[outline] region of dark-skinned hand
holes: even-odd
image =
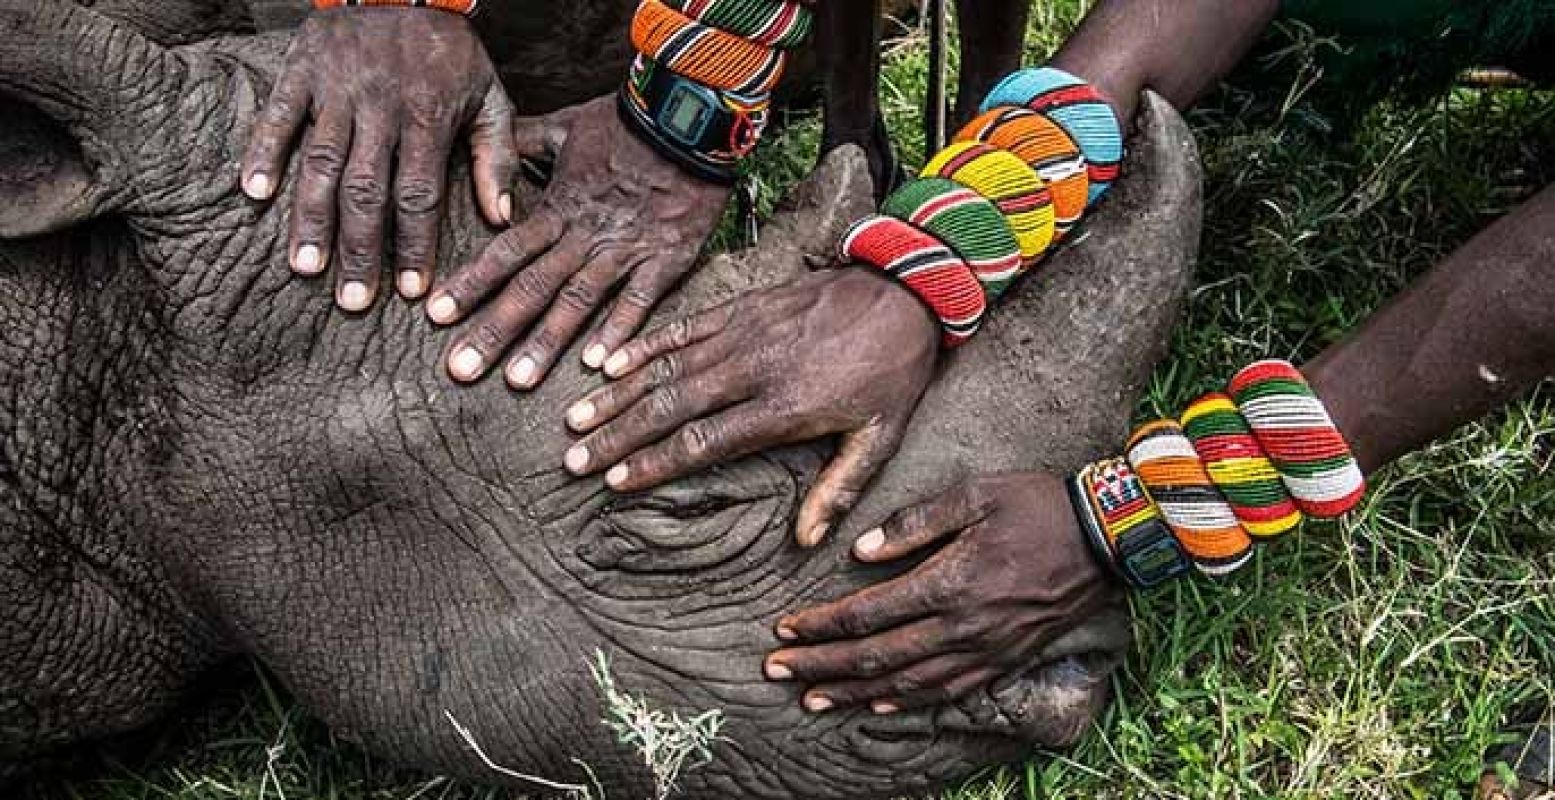
[[[911,415],[932,376],[938,351],[939,328],[930,313],[909,291],[875,271],[860,267],[810,273],[789,286],[750,292],[726,304],[649,332],[610,355],[605,373],[619,379],[570,406],[567,422],[575,431],[591,433],[566,453],[565,466],[576,475],[606,470],[606,483],[616,491],[640,491],[725,460],[777,446],[840,433],[839,451],[809,491],[797,519],[796,533],[801,546],[815,546],[839,516],[849,511],[875,473],[896,452]]]
[[[512,128],[513,110],[487,54],[467,18],[433,9],[350,8],[314,12],[295,34],[282,73],[252,133],[242,170],[244,192],[256,200],[269,200],[279,185],[295,138],[309,116],[314,122],[304,138],[291,222],[289,257],[293,270],[302,275],[319,275],[336,257],[335,301],[346,311],[364,311],[376,298],[384,260],[384,243],[392,210],[396,283],[405,299],[419,298],[432,285],[449,154],[460,131],[469,131],[478,204],[493,226],[510,222],[512,201],[508,193],[517,165]]]
[[[619,119],[613,94],[544,117],[515,123],[519,154],[555,162],[554,176],[533,213],[492,242],[479,257],[436,287],[427,311],[434,324],[449,325],[473,315],[451,344],[446,367],[455,381],[472,381],[482,376],[522,336],[526,336],[508,360],[504,373],[512,388],[527,390],[537,386],[615,286],[624,281],[611,309],[584,349],[583,361],[593,368],[640,329],[653,307],[687,273],[720,218],[732,189],[695,179],[636,137]]]
[[[764,668],[768,679],[808,683],[802,705],[813,712],[867,703],[879,714],[943,703],[1001,677],[1031,668],[1045,646],[1075,627],[1116,594],[1116,585],[1097,563],[1084,542],[1061,479],[1044,473],[1012,473],[976,477],[938,497],[894,514],[880,527],[855,540],[854,557],[873,564],[915,555],[932,546],[940,548],[907,573],[844,598],[785,617],[778,622],[777,635],[791,645],[769,655]]]

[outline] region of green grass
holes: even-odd
[[[1252,567],[1227,584],[1191,579],[1135,600],[1137,644],[1113,704],[1077,749],[990,773],[946,796],[960,800],[1047,797],[1423,798],[1470,796],[1485,753],[1513,717],[1550,708],[1555,690],[1555,487],[1549,472],[1555,393],[1546,390],[1414,454],[1376,477],[1364,510],[1343,524],[1310,525],[1302,535],[1263,552]],[[1353,124],[1332,118],[1291,88],[1308,84],[1310,37],[1297,29],[1282,59],[1240,79],[1193,116],[1208,172],[1205,239],[1195,292],[1139,412],[1143,416],[1175,409],[1250,359],[1267,355],[1306,358],[1319,351],[1555,172],[1555,96],[1527,92],[1458,93],[1428,105],[1378,104]],[[38,797],[129,798],[484,798],[502,793],[393,770],[334,740],[251,664],[222,680],[237,685],[141,738],[132,757],[111,749],[88,755],[79,780],[35,786]],[[925,80],[923,40],[911,35],[889,50],[883,95],[906,162],[922,162],[917,110]],[[761,174],[767,203],[813,159],[818,126],[813,116],[799,116],[764,150]],[[1037,61],[1060,41],[1081,15],[1078,0],[1037,0],[1029,61]]]

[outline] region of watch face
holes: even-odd
[[[1120,555],[1121,566],[1133,582],[1144,587],[1156,585],[1186,572],[1191,566],[1169,529],[1157,519],[1152,521],[1130,532],[1129,541],[1119,543],[1123,551]]]
[[[687,86],[682,84],[675,87],[660,112],[659,123],[662,130],[685,144],[694,145],[700,141],[712,116],[714,110],[709,100]]]

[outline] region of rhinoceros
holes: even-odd
[[[217,37],[166,47],[123,19],[59,0],[0,0],[0,421],[0,770],[16,773],[42,753],[147,724],[168,710],[209,666],[237,654],[256,656],[336,732],[395,762],[539,792],[543,787],[488,767],[471,742],[496,764],[554,782],[603,786],[611,798],[653,797],[657,778],[612,731],[592,666],[603,653],[618,691],[667,714],[719,712],[723,724],[708,761],[680,774],[678,797],[861,798],[921,794],[983,766],[1074,742],[1107,698],[1107,680],[1130,640],[1122,600],[1086,620],[1018,672],[943,707],[877,718],[866,710],[805,714],[795,686],[764,681],[760,668],[779,615],[894,575],[901,567],[860,567],[847,555],[852,535],[890,511],[976,472],[1021,468],[1069,469],[1116,446],[1184,293],[1198,240],[1201,176],[1189,130],[1163,100],[1145,97],[1122,181],[1088,226],[1003,303],[974,342],[947,356],[902,448],[837,537],[811,552],[791,544],[797,500],[829,453],[825,442],[761,453],[640,495],[618,495],[563,470],[564,406],[601,380],[572,354],[538,391],[517,395],[497,380],[456,388],[438,366],[448,334],[431,328],[418,306],[391,301],[359,316],[335,311],[324,289],[286,269],[286,201],[257,206],[237,191],[237,160],[286,46],[286,34]],[[710,258],[659,312],[664,320],[832,262],[838,234],[873,205],[873,173],[857,146],[831,148],[763,230],[759,248]],[[439,264],[460,264],[489,240],[457,156]]]

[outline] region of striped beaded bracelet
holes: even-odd
[[[1212,481],[1221,492],[1240,524],[1255,540],[1272,538],[1296,528],[1303,518],[1286,489],[1278,472],[1232,399],[1223,393],[1210,393],[1193,401],[1181,415],[1180,424]]]
[[[1070,482],[1070,498],[1094,555],[1136,588],[1149,588],[1181,575],[1192,567],[1176,537],[1163,522],[1160,511],[1125,458],[1113,458],[1096,462],[1082,469]]]
[[[1349,446],[1300,372],[1287,361],[1265,360],[1245,367],[1228,383],[1228,392],[1277,471],[1297,508],[1309,515],[1321,518],[1342,515],[1358,504],[1366,489],[1365,480]]]
[[[931,235],[894,217],[875,215],[859,220],[843,237],[840,250],[844,260],[867,263],[885,271],[908,288],[930,309],[942,327],[942,344],[949,349],[966,342],[980,327],[987,303],[983,290],[969,266],[947,246]]]
[[[956,253],[971,269],[991,301],[999,297],[1021,270],[1022,262],[1020,248],[998,208],[990,201],[971,189],[946,178],[918,178],[903,184],[882,203],[881,213],[906,222],[934,236]]]
[[[1227,575],[1244,565],[1252,556],[1252,542],[1221,493],[1210,478],[1191,443],[1177,423],[1169,420],[1159,420],[1140,427],[1131,437],[1126,447],[1128,461],[1145,486],[1180,544],[1202,573],[1213,576]]]
[[[345,7],[390,6],[416,8],[431,8],[471,16],[477,12],[480,0],[312,0],[315,9],[329,9]]]
[[[809,9],[792,0],[664,0],[665,5],[702,24],[722,30],[763,46],[784,50],[796,48],[805,42],[813,28],[813,14]]]
[[[1051,67],[1022,69],[998,83],[982,103],[981,110],[986,112],[1000,106],[1023,106],[1044,114],[1064,129],[1078,145],[1086,159],[1089,180],[1088,201],[1092,206],[1118,177],[1123,156],[1123,140],[1121,126],[1110,106],[1092,86],[1067,72]]]
[[[786,63],[786,52],[762,45],[692,19],[658,0],[643,0],[634,17],[631,31],[632,41],[637,50],[667,68],[697,83],[747,96],[769,93],[782,76]]]
[[[978,142],[963,142],[950,145],[936,155],[922,171],[919,177],[940,177],[952,180],[973,190],[994,204],[999,210],[1019,245],[1024,267],[1032,265],[1046,252],[1054,236],[1054,217],[1051,192],[1044,181],[1023,161],[1007,151]]]

